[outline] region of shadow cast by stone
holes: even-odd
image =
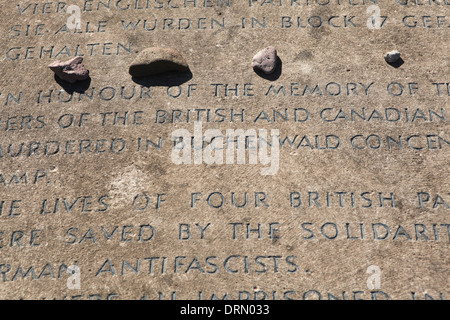
[[[185,83],[193,78],[193,73],[189,70],[185,72],[171,71],[159,74],[149,76],[141,77],[132,77],[132,80],[136,83],[145,87],[160,86],[164,86],[168,87],[173,86],[177,86]]]
[[[80,93],[84,93],[90,86],[91,82],[91,78],[89,76],[87,79],[78,81],[72,84],[63,80],[60,78],[55,74],[54,76],[55,80],[68,94],[72,94],[75,92]]]
[[[282,73],[282,61],[279,56],[278,58],[277,56],[277,64],[275,69],[273,73],[269,74],[266,74],[260,70],[254,68],[255,73],[262,78],[267,79],[265,80],[273,81],[278,80]]]
[[[400,58],[394,62],[388,62],[389,65],[395,68],[398,68],[404,64],[404,60],[401,58]]]

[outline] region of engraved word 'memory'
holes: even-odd
[[[258,153],[260,165],[271,165],[266,168],[261,168],[261,175],[273,175],[277,173],[279,168],[279,143],[268,143],[273,140],[268,138],[268,133],[266,129],[259,129],[258,132],[254,129],[249,129],[245,131],[242,129],[227,129],[225,135],[221,130],[215,129],[208,129],[203,133],[202,126],[202,122],[198,121],[194,123],[194,132],[193,136],[187,129],[180,129],[173,131],[171,137],[174,142],[171,158],[174,164],[191,164],[193,155],[193,164],[205,164],[246,164],[246,150],[248,150],[248,164],[258,164]],[[272,129],[270,138],[278,136],[280,132],[276,129]],[[237,160],[235,163],[235,148],[237,151]],[[270,156],[268,151],[270,147]]]

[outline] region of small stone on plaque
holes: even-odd
[[[385,57],[386,62],[391,63],[393,63],[399,60],[400,58],[400,52],[396,50],[394,50],[385,54],[384,59]]]
[[[89,70],[87,70],[83,64],[83,57],[76,57],[64,62],[56,61],[48,66],[60,79],[61,79],[72,84],[78,81],[86,80],[89,76]]]
[[[275,71],[277,64],[278,56],[277,58],[277,53],[276,49],[272,46],[270,46],[260,51],[253,57],[252,66],[255,70],[261,71],[266,74],[271,74]]]
[[[189,67],[186,61],[180,52],[172,48],[163,48],[154,47],[145,49],[141,52],[138,55],[129,68],[129,73],[134,77],[142,77],[155,75],[171,71],[184,72],[188,71]]]

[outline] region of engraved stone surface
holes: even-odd
[[[180,52],[172,48],[161,48],[155,47],[145,49],[138,55],[129,68],[129,73],[135,77],[141,77],[154,75],[164,73],[170,71],[175,71],[184,72],[189,70],[188,64],[183,57]]]
[[[1,2],[0,34],[0,299],[350,299],[450,299],[450,148],[449,1],[365,0],[254,1],[228,0],[188,1],[106,0],[26,0]],[[189,64],[189,71],[163,73],[147,77],[133,77],[128,69],[149,48],[175,48]],[[57,80],[48,66],[57,60],[66,61],[81,56],[90,72],[89,79],[71,84]],[[273,75],[255,73],[250,64],[255,54],[267,46],[275,47],[281,59]],[[384,54],[396,48],[406,63],[393,66],[384,60]]]
[[[254,56],[252,61],[252,65],[255,70],[259,70],[265,73],[266,74],[271,74],[275,71],[277,64],[277,52],[275,48],[271,46],[268,47],[260,51]]]
[[[72,84],[78,81],[87,79],[89,76],[89,71],[85,67],[83,63],[83,57],[76,57],[64,62],[56,61],[49,65],[49,67],[59,78]]]

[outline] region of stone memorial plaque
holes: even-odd
[[[201,300],[220,299],[296,299],[449,299],[450,192],[449,188],[450,2],[446,0],[108,0],[22,1],[1,2],[0,72],[0,298],[5,299],[173,299]]]

